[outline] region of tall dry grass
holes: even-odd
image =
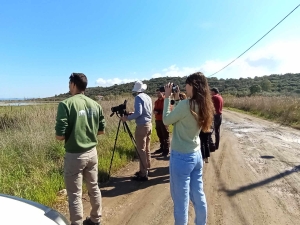
[[[45,104],[43,105],[7,107],[0,107],[0,193],[6,193],[39,202],[46,205],[52,206],[56,203],[58,191],[64,188],[63,173],[63,159],[65,151],[62,142],[55,140],[55,123],[57,104]],[[99,155],[99,181],[106,179],[109,167],[118,124],[119,120],[117,116],[109,117],[111,111],[110,107],[122,104],[125,100],[121,98],[117,100],[105,101],[100,103],[103,108],[107,125],[106,130],[106,134],[99,136],[99,143],[97,147]],[[121,129],[119,133],[116,152],[113,163],[112,172],[119,169],[135,157],[135,151],[128,134]],[[134,133],[135,126],[134,122],[128,122],[130,129]],[[154,128],[152,136],[152,141],[158,141]],[[133,109],[133,99],[129,100],[128,109]]]
[[[300,98],[298,97],[279,96],[273,97],[260,96],[246,97],[239,98],[230,96],[227,96],[224,98],[225,106],[238,109],[249,112],[270,120],[276,121],[282,124],[291,126],[295,128],[300,128]]]

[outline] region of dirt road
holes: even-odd
[[[226,111],[223,116],[220,149],[212,154],[209,163],[204,165],[204,179],[205,189],[208,205],[208,225],[246,225],[250,224],[261,225],[285,225],[300,224],[300,131],[283,127],[279,125],[246,115],[234,112]],[[174,224],[173,213],[173,204],[170,197],[168,164],[170,158],[154,157],[152,161],[152,168],[149,181],[142,183],[131,181],[130,177],[138,168],[136,161],[130,164],[113,177],[109,183],[104,185],[101,189],[103,197],[103,225],[169,225]],[[193,224],[194,213],[191,205],[189,224]],[[85,201],[85,214],[88,215],[90,205]]]

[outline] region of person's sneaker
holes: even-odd
[[[88,217],[87,216],[86,220],[83,221],[83,225],[101,225],[100,221],[99,223],[96,223],[92,222],[90,218]]]
[[[207,158],[206,157],[204,161],[206,162],[204,163],[209,163],[209,159]]]
[[[157,150],[152,154],[159,154],[163,152],[163,149],[159,149]]]
[[[135,176],[131,179],[133,180],[138,181],[148,181],[148,176],[142,176],[144,177],[137,175],[139,176]]]

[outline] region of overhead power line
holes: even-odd
[[[236,58],[228,64],[222,68],[218,71],[208,76],[209,77],[210,77],[218,73],[226,68],[238,59],[248,51],[254,46],[267,35],[274,29],[283,21],[297,9],[300,5],[300,4],[295,8],[286,16],[271,29],[263,36],[251,46]]]

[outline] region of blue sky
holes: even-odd
[[[253,0],[249,1],[223,0],[210,1],[206,0],[175,0],[171,1],[153,0],[119,0],[111,1],[89,0],[84,1],[74,0],[0,0],[0,73],[1,87],[0,98],[46,97],[68,92],[68,76],[73,72],[82,72],[87,75],[89,82],[88,86],[107,86],[142,79],[148,79],[164,76],[184,76],[196,71],[201,71],[208,75],[212,74],[239,55],[263,35],[299,4],[299,0]],[[219,78],[232,78],[260,76],[276,73],[300,72],[299,54],[300,50],[300,7],[245,55],[231,66],[215,76]]]

